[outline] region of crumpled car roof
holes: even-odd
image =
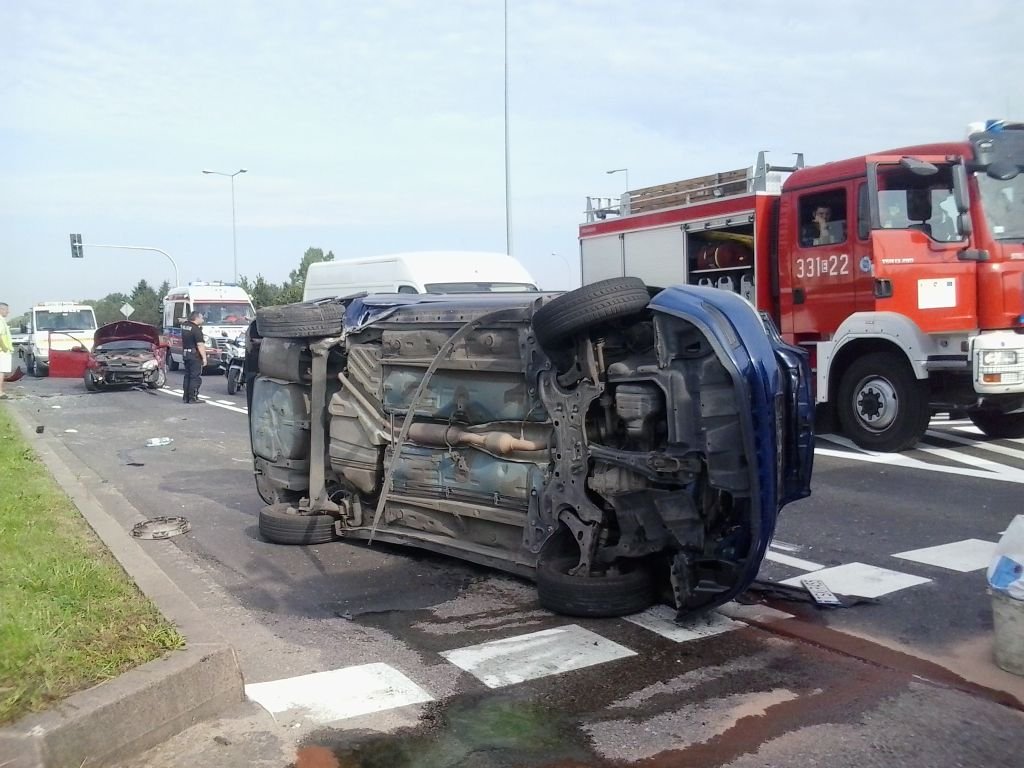
[[[148,342],[156,345],[160,345],[160,337],[156,328],[152,325],[125,320],[121,320],[103,326],[96,330],[94,337],[94,350],[101,345],[115,341],[135,340]]]

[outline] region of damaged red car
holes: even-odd
[[[95,333],[93,347],[83,376],[86,389],[93,392],[105,387],[144,385],[154,390],[166,384],[165,350],[157,330],[153,325],[129,321],[118,321],[100,327]]]

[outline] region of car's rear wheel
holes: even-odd
[[[566,293],[553,299],[538,309],[533,318],[533,329],[540,346],[550,349],[571,338],[601,324],[635,315],[645,309],[650,301],[650,296],[643,281],[633,276],[603,280]]]
[[[325,543],[335,540],[334,518],[328,515],[314,514],[299,514],[295,508],[287,504],[275,504],[263,508],[260,512],[258,524],[260,534],[268,541],[279,544],[304,545]]]
[[[312,338],[333,336],[341,333],[345,306],[336,302],[307,302],[278,306],[270,306],[259,309],[256,314],[256,325],[260,336],[268,338]]]
[[[166,359],[167,367],[172,371],[179,371],[179,364],[174,358],[172,354],[168,351]]]
[[[984,433],[987,437],[995,439],[1018,439],[1024,437],[1024,413],[1018,413],[1008,414],[994,411],[974,410],[968,412],[968,416],[974,425]]]
[[[542,558],[537,567],[536,582],[539,600],[542,606],[556,613],[573,616],[598,618],[623,616],[639,612],[651,606],[656,601],[656,586],[653,572],[642,563],[631,564],[629,570],[610,571],[602,575],[577,576],[568,573],[578,562],[578,557],[571,555],[557,555],[549,558]]]

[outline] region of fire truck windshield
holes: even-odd
[[[1019,174],[1008,180],[998,180],[984,173],[978,173],[977,178],[981,194],[981,202],[989,228],[994,238],[998,240],[1024,241],[1024,174]]]

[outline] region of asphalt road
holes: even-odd
[[[261,541],[255,526],[261,502],[252,485],[244,394],[227,396],[224,378],[205,378],[206,406],[186,406],[180,402],[180,374],[171,374],[167,390],[86,393],[79,380],[29,379],[10,386],[15,406],[45,430],[39,439],[60,440],[88,467],[148,516],[183,515],[192,523],[190,534],[143,545],[238,649],[252,701],[216,722],[198,726],[125,766],[520,766],[699,765],[1016,766],[1024,749],[1024,681],[991,663],[992,620],[983,572],[991,547],[1017,511],[1024,478],[1024,440],[983,444],[967,422],[936,422],[925,444],[899,457],[871,457],[830,436],[820,439],[811,498],[785,508],[762,579],[821,578],[836,591],[875,597],[877,601],[829,611],[772,597],[765,605],[737,607],[682,631],[655,613],[629,620],[584,621],[555,616],[539,608],[530,584],[463,563],[388,546],[336,543],[313,547],[280,547]],[[171,443],[148,448],[147,440],[167,437]]]

